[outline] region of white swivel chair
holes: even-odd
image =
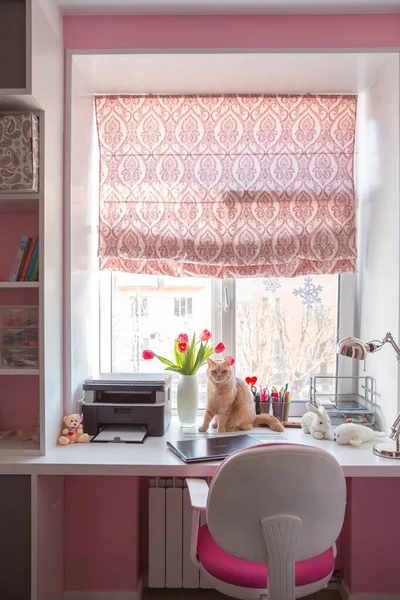
[[[237,452],[226,459],[216,473],[209,488],[206,482],[200,479],[187,479],[193,514],[191,538],[191,557],[194,564],[206,574],[213,587],[226,595],[245,600],[265,598],[269,600],[293,600],[313,593],[323,588],[329,581],[333,572],[336,553],[335,543],[342,528],[346,501],[345,479],[339,464],[331,454],[315,447],[290,444],[266,444]],[[207,525],[199,528],[199,519],[201,511],[206,511]]]

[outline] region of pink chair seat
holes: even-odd
[[[205,570],[212,576],[224,582],[241,587],[264,589],[268,588],[268,570],[266,564],[252,562],[240,559],[226,553],[215,543],[210,534],[207,526],[203,526],[199,530],[197,549],[199,559]],[[332,548],[323,553],[310,559],[297,562],[295,568],[295,586],[299,587],[322,580],[334,570],[334,558]]]

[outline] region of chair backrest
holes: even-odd
[[[338,461],[328,452],[311,446],[288,444],[266,444],[237,452],[225,460],[211,482],[207,505],[207,522],[211,534],[216,543],[229,554],[255,562],[267,562],[267,554],[260,520],[279,515],[290,515],[302,519],[294,556],[295,561],[308,559],[325,551],[334,544],[339,535],[343,523],[346,500],[346,488],[344,475]]]

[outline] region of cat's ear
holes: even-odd
[[[215,366],[215,362],[210,358],[207,358],[207,362],[209,367],[211,367]]]
[[[225,357],[223,360],[223,362],[229,364],[230,367],[231,365],[231,357],[227,356],[229,357]]]

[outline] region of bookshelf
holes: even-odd
[[[0,191],[0,306],[39,306],[39,368],[16,368],[0,363],[0,429],[11,430],[15,433],[0,440],[0,460],[10,455],[27,456],[43,454],[56,444],[62,421],[62,321],[62,277],[63,262],[62,255],[63,216],[62,193],[63,104],[63,42],[62,19],[55,0],[0,0],[0,56],[7,59],[0,61],[0,114],[31,112],[39,119],[39,191]],[[39,281],[8,282],[11,268],[22,234],[39,236]],[[21,440],[15,434],[18,429],[34,432],[38,413],[40,417],[40,445]]]
[[[39,192],[0,192],[0,306],[39,306],[39,368],[6,368],[0,363],[0,429],[12,431],[0,441],[0,461],[7,465],[7,474],[0,476],[1,497],[0,514],[4,550],[0,554],[0,598],[61,598],[54,588],[54,568],[49,575],[42,566],[50,560],[53,552],[44,541],[42,515],[47,510],[50,523],[50,499],[53,489],[62,490],[62,483],[45,477],[41,480],[34,476],[23,474],[35,457],[46,454],[56,445],[62,422],[63,410],[63,253],[63,101],[64,58],[62,18],[55,0],[0,0],[0,113],[28,111],[36,113],[39,120]],[[22,234],[39,236],[39,282],[8,282],[10,272]],[[38,415],[40,426],[40,444],[20,439],[16,432],[20,429],[30,433],[35,431]],[[62,533],[62,512],[57,510],[59,529]],[[62,571],[56,585],[61,588]]]
[[[22,234],[31,235],[38,235],[43,229],[44,183],[44,135],[44,111],[33,110],[39,121],[39,166],[40,172],[38,192],[9,192],[0,190],[0,256],[0,306],[19,307],[38,306],[39,330],[39,368],[5,367],[3,361],[0,365],[0,406],[1,412],[0,429],[9,430],[13,432],[0,441],[0,457],[19,456],[36,456],[43,453],[44,445],[22,440],[16,435],[18,430],[34,431],[37,417],[40,413],[40,422],[44,424],[44,415],[45,403],[44,399],[43,364],[43,330],[44,318],[42,282],[8,281],[12,266]],[[1,109],[0,114],[9,114],[22,112],[17,109],[7,110]],[[4,345],[0,350],[2,360],[8,351]],[[40,266],[44,261],[39,245],[39,254]],[[4,330],[0,338],[0,346],[3,342]]]

